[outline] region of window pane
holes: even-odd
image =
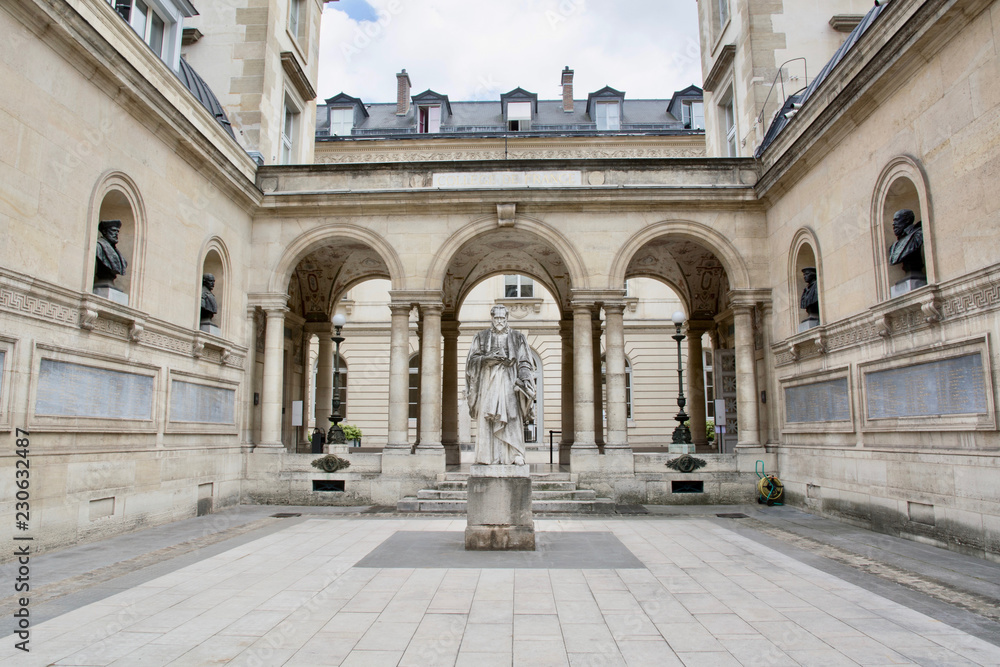
[[[508,102],[507,106],[508,120],[531,120],[531,102]]]
[[[704,112],[703,102],[695,102],[691,104],[693,118],[692,127],[694,129],[705,129]]]
[[[430,107],[428,110],[428,127],[427,132],[432,133],[440,132],[441,116],[441,109],[438,105],[437,107]]]
[[[533,282],[529,279],[524,279],[523,283],[522,283],[519,296],[525,298],[529,298],[533,297]]]
[[[334,108],[330,110],[330,134],[336,136],[348,136],[352,134],[354,111],[352,108]]]
[[[146,26],[148,7],[140,0],[136,0],[133,9],[131,20],[131,24],[134,30],[145,40],[146,32]]]
[[[151,29],[150,33],[149,44],[152,49],[158,56],[162,56],[162,51],[164,28],[164,22],[159,16],[153,13],[151,19]]]

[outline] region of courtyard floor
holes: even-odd
[[[37,556],[31,558],[30,654],[15,649],[12,620],[16,598],[0,599],[4,621],[0,665],[421,665],[660,665],[1000,665],[1000,564],[927,545],[870,532],[791,508],[754,506],[729,507],[647,507],[648,514],[536,518],[538,551],[531,553],[466,553],[462,547],[465,517],[400,516],[370,508],[306,508],[247,506]],[[0,565],[5,587],[15,579],[15,564]]]

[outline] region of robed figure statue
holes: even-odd
[[[478,332],[473,339],[466,363],[466,387],[470,416],[478,423],[474,464],[505,464],[524,465],[524,425],[534,418],[535,385],[534,380],[535,367],[529,347],[523,334],[508,327],[507,308],[498,304],[491,309],[492,327]]]

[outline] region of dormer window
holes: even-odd
[[[441,108],[438,104],[434,106],[422,106],[418,107],[419,116],[418,125],[418,133],[439,133],[441,124]]]
[[[330,108],[330,136],[351,136],[354,124],[354,116],[355,110],[351,107]]]
[[[604,88],[588,95],[587,112],[595,123],[597,131],[621,131],[622,108],[624,101],[625,93],[614,89],[606,85]]]
[[[507,123],[509,131],[525,131],[529,129],[532,115],[531,110],[531,102],[507,102]]]
[[[597,102],[596,107],[596,121],[598,130],[607,131],[607,130],[616,131],[620,130],[620,109],[618,101],[611,101]]]
[[[691,101],[682,101],[682,118],[685,129],[701,130],[705,129],[703,103],[700,101]]]
[[[189,0],[108,0],[115,10],[133,29],[155,54],[176,71],[179,67],[181,28],[183,18],[193,16],[197,13]]]

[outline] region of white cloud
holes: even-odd
[[[622,0],[613,3],[594,0],[507,0],[488,2],[468,0],[367,0],[380,16],[379,22],[356,22],[331,2],[324,11],[320,59],[319,92],[321,100],[343,91],[369,102],[395,102],[397,72],[406,67],[416,93],[430,88],[455,100],[497,99],[499,94],[519,86],[538,94],[540,99],[557,99],[560,95],[560,71],[567,65],[575,71],[574,90],[577,100],[606,85],[625,91],[629,99],[669,97],[674,91],[701,82],[695,0]]]

